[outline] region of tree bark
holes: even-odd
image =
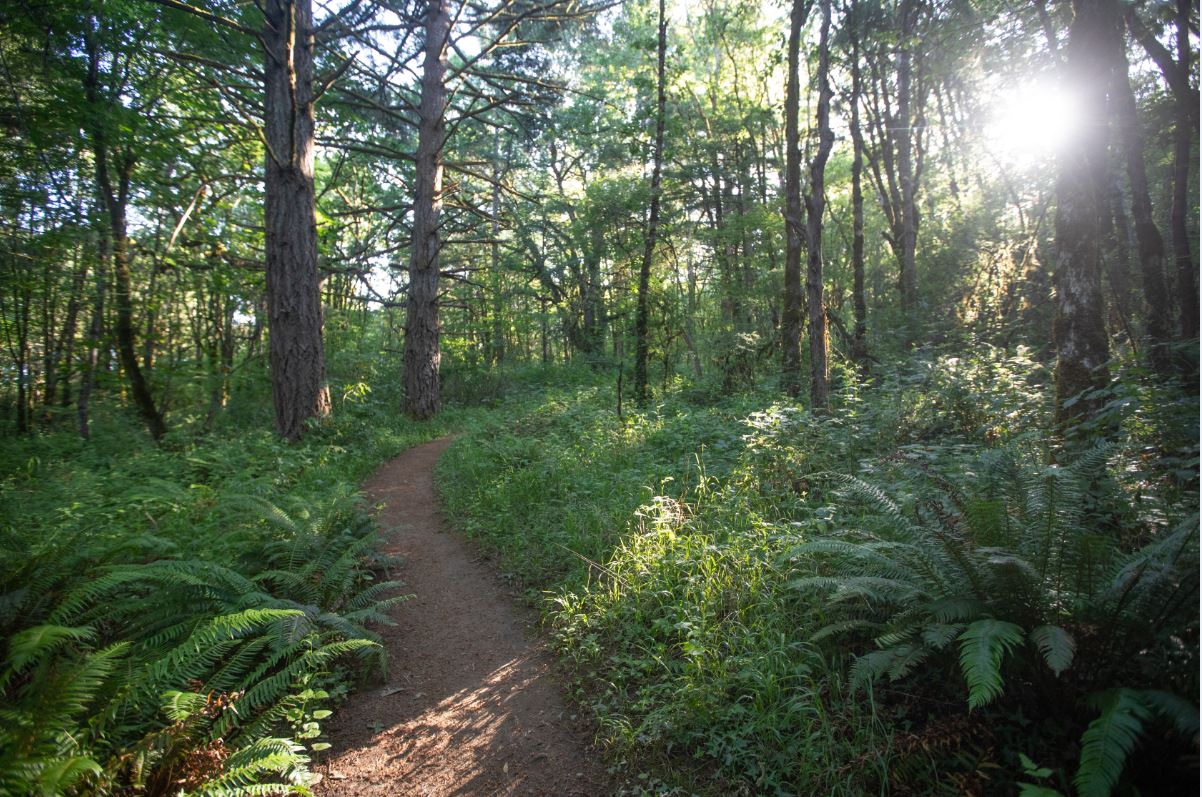
[[[450,19],[445,0],[430,0],[427,13],[425,50],[419,116],[418,145],[416,157],[414,220],[410,261],[404,356],[405,411],[417,420],[435,416],[441,408],[439,375],[440,359],[440,327],[438,306],[440,237],[439,226],[442,204],[443,150],[446,138],[445,119],[446,96],[445,79],[446,69],[445,50],[450,30]]]
[[[108,151],[103,135],[97,132],[93,140],[97,184],[107,217],[107,234],[113,274],[114,301],[116,313],[115,328],[118,356],[129,383],[135,407],[152,437],[157,441],[166,433],[164,421],[155,404],[137,357],[133,325],[132,281],[127,224],[127,211],[130,177],[134,164],[131,156],[125,158],[118,176],[118,186],[115,191],[108,168]]]
[[[88,269],[87,258],[79,257],[72,280],[71,289],[61,333],[58,340],[54,359],[56,363],[61,363],[61,373],[57,373],[52,381],[49,371],[46,378],[45,403],[49,406],[57,396],[60,406],[65,407],[69,406],[70,402],[75,340],[77,332],[79,311],[83,298]],[[61,396],[58,388],[61,383]]]
[[[852,357],[858,364],[862,374],[867,371],[868,361],[866,334],[866,310],[864,263],[864,222],[862,180],[864,144],[859,112],[861,88],[858,3],[852,0],[847,22],[850,28],[851,66],[850,130],[853,147],[853,157],[851,171],[853,299],[854,326],[852,340]]]
[[[1064,67],[1068,82],[1080,95],[1082,120],[1078,138],[1059,152],[1055,228],[1056,260],[1054,276],[1056,313],[1053,330],[1057,355],[1056,378],[1056,422],[1063,432],[1076,422],[1091,418],[1100,406],[1101,400],[1087,392],[1107,384],[1108,341],[1104,321],[1104,303],[1101,289],[1102,255],[1100,243],[1105,225],[1108,130],[1107,81],[1099,78],[1110,70],[1107,53],[1113,52],[1113,40],[1118,34],[1115,0],[1074,0],[1074,18],[1070,28]]]
[[[90,401],[95,381],[95,373],[98,365],[101,339],[103,335],[105,309],[105,296],[107,289],[105,274],[109,256],[109,241],[107,232],[100,228],[97,232],[98,252],[97,263],[95,270],[95,289],[87,338],[87,344],[76,407],[78,430],[80,437],[85,440],[90,439]]]
[[[660,202],[665,120],[665,91],[666,27],[665,0],[659,0],[657,50],[657,93],[655,134],[654,138],[650,204],[643,256],[640,268],[637,295],[636,322],[636,359],[634,372],[636,400],[641,404],[646,403],[648,390],[647,366],[649,346],[648,336],[650,273],[659,231]]]
[[[330,412],[330,399],[325,374],[320,281],[317,264],[317,242],[314,176],[313,20],[310,0],[265,0],[265,25],[261,36],[265,50],[265,136],[267,147],[265,174],[266,281],[269,334],[269,358],[277,432],[287,439],[299,440],[309,419],[324,417]]]
[[[95,33],[88,31],[85,43],[88,55],[88,70],[84,79],[85,96],[92,111],[89,135],[94,157],[95,184],[107,223],[102,235],[107,237],[113,272],[116,319],[115,327],[118,356],[128,379],[135,407],[154,440],[159,440],[166,432],[165,423],[155,404],[137,357],[133,325],[131,259],[127,229],[127,214],[131,176],[137,159],[128,148],[119,158],[116,167],[116,182],[110,166],[111,147],[105,123],[100,81],[101,54]]]
[[[806,286],[811,380],[810,385],[811,409],[815,412],[825,412],[829,403],[829,380],[827,326],[823,295],[823,272],[822,249],[825,178],[825,168],[834,140],[834,135],[830,127],[829,110],[832,92],[829,80],[829,39],[831,19],[831,0],[820,0],[819,5],[821,14],[818,68],[816,78],[818,85],[817,123],[818,145],[810,166],[810,183],[805,203],[807,214],[807,277]]]
[[[134,339],[131,263],[126,216],[126,199],[128,192],[128,172],[123,170],[118,198],[114,198],[110,191],[106,191],[112,242],[112,257],[116,319],[115,329],[119,359],[130,383],[131,393],[136,408],[151,435],[157,442],[166,432],[165,423],[155,404],[139,362]],[[103,160],[98,156],[98,165]]]
[[[1174,124],[1173,191],[1170,213],[1170,224],[1177,274],[1178,292],[1181,303],[1181,337],[1190,341],[1199,336],[1199,310],[1197,272],[1198,264],[1191,255],[1188,222],[1189,197],[1188,186],[1191,163],[1191,130],[1198,111],[1197,97],[1188,90],[1174,91],[1176,110]],[[1187,90],[1192,58],[1189,37],[1189,0],[1177,0],[1176,33],[1178,56],[1178,73],[1183,76]]]
[[[906,319],[905,330],[907,345],[914,343],[917,304],[916,251],[918,222],[912,146],[913,137],[912,88],[912,53],[915,18],[914,3],[910,0],[902,0],[899,12],[901,16],[897,87],[898,92],[897,121],[897,148],[898,180],[901,192],[899,283],[903,311]]]
[[[1140,269],[1147,311],[1146,322],[1149,361],[1157,373],[1166,376],[1172,372],[1172,358],[1168,345],[1171,339],[1171,307],[1165,276],[1164,262],[1166,253],[1163,239],[1154,219],[1144,158],[1143,138],[1140,131],[1136,100],[1129,79],[1129,67],[1123,37],[1117,36],[1115,43],[1119,46],[1114,52],[1114,100],[1116,112],[1116,127],[1124,150]]]
[[[782,388],[789,397],[796,397],[800,392],[801,355],[800,344],[802,319],[801,255],[804,230],[801,194],[801,163],[799,121],[800,89],[799,76],[799,59],[801,31],[810,6],[809,0],[793,0],[788,43],[786,98],[785,103],[786,151],[784,216],[786,245],[784,272],[784,292],[781,324],[782,344]]]

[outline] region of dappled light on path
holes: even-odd
[[[392,612],[399,625],[383,631],[390,669],[385,684],[368,688],[352,696],[331,727],[332,753],[317,769],[323,777],[316,790],[327,797],[360,795],[469,796],[483,795],[603,795],[613,791],[602,767],[587,747],[588,735],[561,699],[549,655],[543,652],[510,595],[472,549],[442,526],[430,471],[449,441],[440,441],[408,451],[381,469],[365,487],[373,499],[383,503],[379,517],[386,528],[395,528],[385,549],[404,558],[399,575],[414,598]]]

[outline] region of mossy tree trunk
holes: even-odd
[[[1081,126],[1077,138],[1062,148],[1058,156],[1057,205],[1055,220],[1055,272],[1056,314],[1053,329],[1057,356],[1056,375],[1056,422],[1062,430],[1094,416],[1102,400],[1090,393],[1107,384],[1108,341],[1105,324],[1105,305],[1101,288],[1103,231],[1105,227],[1108,141],[1108,80],[1114,38],[1119,36],[1117,8],[1113,0],[1074,0],[1074,18],[1070,28],[1064,68],[1067,81],[1081,100]]]

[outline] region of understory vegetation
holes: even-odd
[[[622,793],[646,795],[971,795],[1105,797],[1196,794],[1199,775],[1199,7],[1193,0],[56,0],[0,3],[0,797],[314,794],[339,699],[385,670],[379,627],[406,606],[405,564],[385,558],[358,484],[382,462],[421,441],[456,434],[436,473],[449,519],[491,553],[537,609]],[[401,778],[395,768],[346,775]]]
[[[984,347],[976,359],[959,360],[931,352],[836,394],[828,418],[780,400],[771,387],[721,399],[696,386],[668,392],[656,407],[618,419],[611,384],[549,394],[538,408],[504,430],[462,437],[442,460],[440,481],[451,511],[468,533],[487,544],[538,605],[617,766],[647,792],[667,794],[1053,794],[1180,793],[1196,781],[1198,666],[1197,406],[1128,369],[1107,391],[1112,442],[1074,449],[1056,448],[1037,432],[1049,413],[1045,369],[1021,352],[1014,356]]]
[[[236,385],[229,415],[211,432],[180,427],[157,448],[124,416],[96,418],[98,445],[64,434],[4,439],[0,519],[0,636],[7,640],[0,675],[0,794],[267,794],[307,790],[309,760],[325,747],[321,725],[349,687],[384,667],[383,653],[374,630],[406,595],[395,575],[400,563],[375,552],[379,535],[356,486],[382,460],[475,417],[453,409],[429,424],[399,421],[388,409],[396,394],[374,393],[360,380],[372,370],[349,351],[336,365],[352,369],[357,381],[341,383],[338,422],[312,430],[304,445],[289,445],[269,431],[261,381]]]

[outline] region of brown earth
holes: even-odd
[[[416,596],[392,610],[397,626],[383,629],[389,672],[384,685],[358,692],[336,713],[328,728],[332,747],[324,762],[313,767],[321,777],[315,791],[325,797],[356,797],[367,795],[487,797],[506,795],[602,797],[615,790],[589,741],[590,735],[562,698],[550,655],[542,648],[529,616],[477,553],[444,525],[432,478],[433,466],[451,441],[444,439],[409,450],[382,467],[364,486],[373,503],[383,504],[378,516],[383,527],[392,531],[384,550],[403,557],[404,592]]]

